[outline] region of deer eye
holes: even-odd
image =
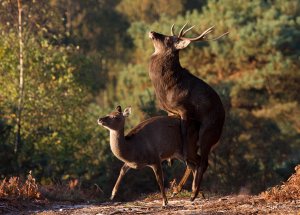
[[[165,44],[167,45],[171,45],[173,41],[172,38],[168,37],[166,37],[165,40]]]
[[[119,119],[121,118],[117,115],[114,115],[110,117],[113,119]]]

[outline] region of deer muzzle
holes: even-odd
[[[153,40],[157,39],[162,40],[163,40],[165,36],[159,33],[157,33],[153,31],[152,31],[150,32],[149,33],[149,38]]]
[[[104,125],[103,119],[101,118],[100,117],[97,121],[98,124],[102,126],[103,125]]]
[[[149,33],[149,37],[150,39],[154,39],[155,38],[154,33],[156,33],[152,31],[150,32]]]

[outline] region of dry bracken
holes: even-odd
[[[276,186],[260,194],[261,197],[267,200],[278,201],[280,202],[292,200],[300,200],[300,165],[299,165],[295,167],[295,171],[296,171],[288,180],[281,185]]]
[[[4,180],[0,181],[0,198],[15,199],[21,198],[24,199],[36,199],[40,198],[40,193],[37,185],[35,179],[31,174],[31,171],[30,171],[25,182],[24,182],[18,177],[12,177],[8,179],[5,178]]]

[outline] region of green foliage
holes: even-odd
[[[175,16],[183,11],[183,6],[184,1],[182,0],[167,0],[161,1],[141,0],[122,0],[118,6],[117,8],[121,13],[125,14],[128,19],[133,22],[138,21],[142,21],[148,23],[150,23],[154,21],[159,19],[162,14],[167,15],[171,17],[175,17]]]
[[[99,163],[104,162],[111,157],[103,154],[108,151],[107,133],[97,127],[96,119],[102,110],[90,103],[92,96],[89,92],[93,92],[100,88],[94,82],[98,80],[93,68],[94,63],[88,57],[84,57],[77,48],[71,45],[58,44],[54,42],[57,35],[44,35],[37,32],[31,31],[24,43],[25,56],[24,60],[25,82],[25,92],[24,105],[22,113],[22,147],[18,154],[14,154],[13,149],[16,125],[16,107],[18,95],[18,42],[17,32],[2,25],[1,32],[8,36],[0,38],[0,82],[1,132],[1,159],[6,161],[1,166],[1,177],[18,172],[20,174],[25,173],[30,169],[41,179],[46,181],[50,178],[61,180],[71,177],[76,178],[80,176],[85,180],[90,180],[94,174],[99,174]],[[25,34],[28,29],[24,24]],[[92,84],[87,87],[87,82]]]

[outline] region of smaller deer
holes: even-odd
[[[128,117],[131,113],[131,108],[129,107],[125,108],[123,112],[119,105],[115,110],[106,116],[98,119],[98,124],[102,126],[110,131],[110,146],[113,153],[117,158],[124,162],[117,180],[112,192],[111,200],[115,197],[122,179],[126,173],[130,168],[137,169],[147,166],[153,169],[157,181],[163,198],[163,206],[167,205],[167,199],[163,184],[163,174],[161,164],[162,161],[172,158],[183,160],[182,149],[182,141],[180,129],[180,118],[175,116],[160,116],[151,118],[142,122],[132,130],[125,136],[124,133],[125,117]],[[193,170],[193,183],[192,188],[193,192],[192,196],[196,197],[199,184],[199,172],[198,170],[200,158],[197,154],[197,148],[193,148],[197,143],[199,126],[195,123],[190,125],[188,129],[188,141],[195,144],[188,144],[192,147],[188,147],[189,155],[189,160],[193,161],[189,164],[184,177],[187,177]],[[181,183],[187,180],[183,178]]]

